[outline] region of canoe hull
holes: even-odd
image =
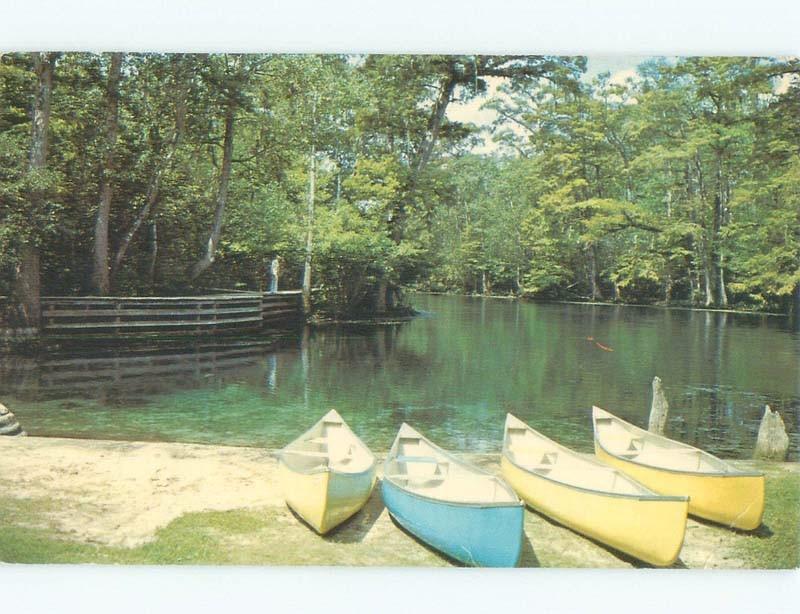
[[[283,463],[279,464],[279,478],[283,487],[287,505],[318,533],[325,534],[355,514],[367,503],[375,482],[375,468],[363,473],[350,474],[333,471],[324,471],[307,474],[294,472]]]
[[[382,494],[385,505],[394,519],[407,530],[426,543],[450,557],[468,565],[484,567],[514,567],[518,562],[522,547],[524,511],[523,505],[473,505],[438,501],[410,493],[385,479],[382,483]]]
[[[700,474],[666,470],[625,460],[608,453],[596,440],[595,452],[598,459],[621,470],[654,491],[666,495],[689,495],[689,514],[713,521],[735,529],[752,530],[761,525],[763,515],[765,496],[764,475]]]
[[[688,503],[684,500],[675,500],[604,494],[572,487],[541,477],[514,464],[504,455],[501,461],[502,474],[506,480],[529,506],[575,531],[654,566],[669,566],[677,559],[684,539]]]

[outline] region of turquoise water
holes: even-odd
[[[453,450],[490,452],[499,450],[504,414],[511,411],[540,431],[582,451],[592,450],[590,408],[594,403],[641,425],[647,424],[652,376],[661,376],[671,407],[669,429],[673,436],[727,458],[750,457],[765,402],[781,412],[791,434],[791,458],[798,459],[800,399],[800,337],[785,318],[650,308],[531,303],[493,299],[416,295],[411,300],[424,315],[404,324],[375,326],[330,326],[298,332],[277,349],[267,350],[256,338],[152,351],[125,349],[103,351],[83,349],[25,360],[6,358],[0,365],[2,397],[31,435],[196,442],[280,448],[334,406],[375,451],[385,452],[403,420]]]

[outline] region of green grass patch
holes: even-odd
[[[0,533],[0,561],[11,563],[96,563],[119,564],[194,564],[259,563],[246,555],[254,549],[252,544],[241,553],[230,546],[237,536],[252,535],[265,527],[270,520],[269,514],[245,511],[207,512],[184,515],[157,532],[154,540],[134,548],[117,547],[80,541],[56,528],[47,520],[46,512],[53,507],[45,500],[0,498],[0,508],[4,510],[7,521]]]
[[[746,539],[738,540],[734,552],[744,560],[748,567],[766,569],[791,569],[800,567],[800,473],[793,471],[772,471],[767,473],[764,521],[761,528],[749,534],[742,534]]]
[[[63,513],[63,503],[42,499],[18,499],[0,496],[0,561],[14,563],[186,564],[443,566],[449,563],[392,524],[382,513],[383,507],[379,497],[373,497],[359,516],[324,538],[317,535],[282,506],[248,510],[202,512],[186,514],[156,532],[153,540],[134,548],[117,547],[82,541],[75,535],[61,530],[52,520],[55,513]],[[764,526],[751,533],[731,531],[715,525],[704,525],[696,529],[696,535],[712,535],[732,567],[782,569],[800,567],[800,471],[764,466],[767,475]],[[628,563],[589,541],[530,512],[526,512],[526,541],[520,565],[551,567],[626,567]]]

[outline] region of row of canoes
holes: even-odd
[[[509,413],[506,418],[501,464],[502,477],[487,472],[442,449],[405,423],[401,426],[385,462],[381,489],[384,504],[397,523],[426,543],[459,562],[480,566],[515,566],[519,560],[523,541],[524,504],[580,533],[652,565],[667,566],[677,560],[684,538],[687,513],[738,529],[751,530],[760,526],[764,505],[764,475],[743,472],[724,461],[694,447],[645,431],[595,406],[593,410],[595,457],[578,454],[536,431]],[[376,481],[376,458],[364,443],[354,434],[336,411],[331,409],[315,426],[281,450],[279,468],[287,505],[320,534],[324,534],[358,512],[368,500]]]

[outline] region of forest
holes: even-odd
[[[586,57],[447,55],[265,55],[121,53],[8,53],[0,55],[0,295],[8,296],[6,320],[36,326],[39,295],[168,295],[212,288],[265,289],[273,258],[281,259],[281,289],[302,288],[307,305],[314,287],[319,307],[336,316],[382,312],[402,306],[404,289],[521,296],[534,299],[599,301],[794,312],[800,309],[800,65],[796,58],[702,57],[654,58],[639,65],[635,75],[621,82],[606,73],[588,80]],[[447,115],[454,105],[480,101],[495,119],[486,125],[458,121]]]

